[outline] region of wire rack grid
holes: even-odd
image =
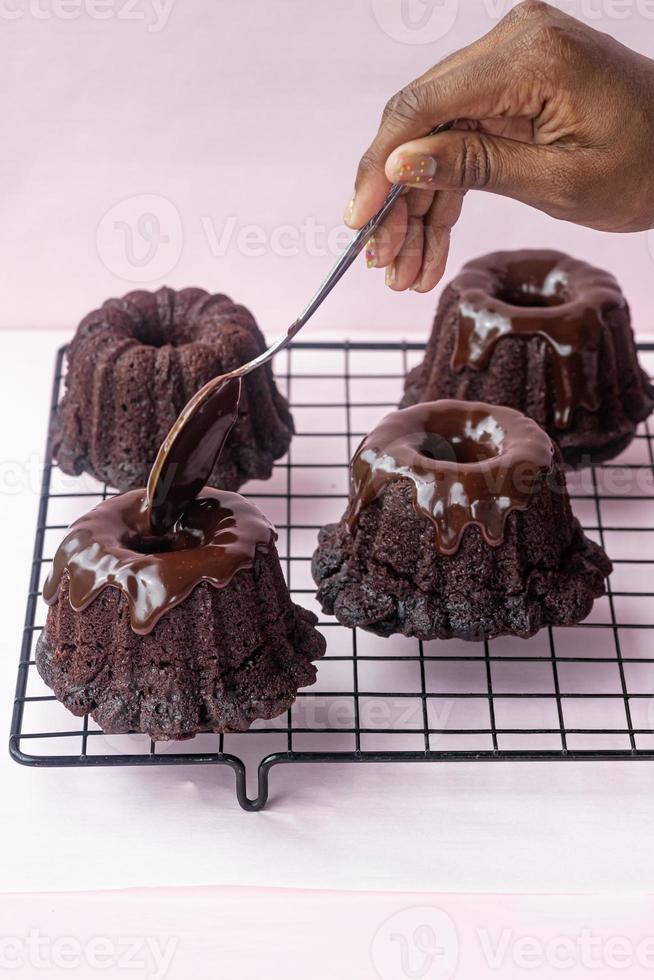
[[[507,637],[473,643],[454,640],[426,642],[400,636],[385,639],[344,628],[318,610],[309,565],[319,527],[342,516],[348,492],[348,463],[358,442],[383,415],[397,405],[405,372],[423,355],[421,344],[297,343],[279,361],[278,383],[291,402],[297,431],[288,455],[277,463],[271,481],[248,484],[245,491],[277,525],[284,572],[294,600],[316,611],[328,645],[314,686],[300,691],[293,708],[276,720],[254,724],[247,734],[202,734],[186,742],[154,743],[142,734],[106,735],[88,716],[77,720],[53,697],[36,672],[33,647],[46,615],[40,592],[58,542],[70,522],[113,491],[88,477],[68,478],[46,456],[10,739],[10,753],[17,762],[33,766],[132,766],[227,765],[235,772],[237,800],[245,810],[260,810],[267,803],[270,771],[275,765],[298,763],[413,763],[418,762],[654,759],[654,588],[654,447],[648,422],[619,460],[568,476],[573,506],[587,533],[604,545],[615,566],[604,597],[597,602],[590,617],[577,627],[546,629],[529,640]],[[65,350],[57,356],[51,412],[59,400]],[[654,352],[652,344],[640,346],[643,352]],[[255,791],[249,796],[249,774]]]

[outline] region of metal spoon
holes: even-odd
[[[366,243],[389,213],[397,199],[406,189],[404,185],[396,184],[391,187],[381,208],[356,234],[344,253],[337,261],[314,295],[284,336],[251,361],[211,380],[189,401],[174,424],[159,451],[148,478],[146,500],[152,530],[159,535],[171,527],[207,482],[226,439],[237,417],[240,379],[267,363],[293,339],[322,303],[365,247]],[[429,136],[451,129],[455,122],[447,122],[433,128]]]

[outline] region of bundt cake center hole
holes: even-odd
[[[456,462],[457,456],[455,448],[451,441],[436,433],[427,433],[422,440],[418,448],[418,452],[424,457],[430,460]]]
[[[499,447],[490,441],[480,441],[467,437],[451,437],[447,438],[433,433],[428,433],[424,438],[417,451],[424,457],[433,461],[467,463],[474,463],[493,458],[499,454]]]
[[[169,333],[159,321],[145,321],[138,326],[134,332],[135,339],[142,345],[158,349],[167,346],[176,346],[176,340],[172,333]]]
[[[143,533],[132,536],[126,543],[126,548],[141,554],[160,554],[188,550],[200,547],[205,543],[205,536],[199,529],[174,529],[164,535],[154,535]]]
[[[495,297],[501,301],[513,306],[529,308],[545,308],[558,306],[570,301],[571,294],[567,275],[559,268],[544,267],[536,270],[510,269],[502,279]]]
[[[450,431],[442,432],[426,431],[418,443],[418,453],[425,458],[433,461],[466,464],[472,464],[495,458],[501,454],[505,432],[491,416],[478,419],[456,420],[454,424],[444,426]]]

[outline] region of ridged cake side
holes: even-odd
[[[595,598],[604,593],[604,581],[612,565],[600,547],[585,537],[571,510],[568,496],[557,478],[562,477],[560,457],[557,457],[555,479],[546,477],[535,487],[532,502],[526,511],[514,511],[507,517],[503,543],[494,548],[485,542],[477,526],[468,527],[454,556],[441,554],[436,548],[433,524],[414,510],[412,484],[406,479],[398,479],[389,484],[380,496],[362,511],[353,535],[344,521],[322,528],[312,567],[322,609],[344,625],[363,628],[384,636],[396,633],[427,639],[457,637],[472,640],[506,634],[529,637],[546,625],[568,625],[583,620],[589,613]]]
[[[201,581],[186,599],[163,616],[148,635],[139,635],[131,629],[128,598],[117,589],[107,586],[85,610],[75,613],[69,601],[65,575],[55,604],[51,606],[36,651],[37,669],[58,698],[75,716],[89,713],[106,733],[144,732],[159,740],[188,738],[200,732],[245,731],[255,719],[271,719],[291,707],[299,688],[314,683],[317,671],[312,662],[324,655],[325,639],[315,628],[316,616],[291,602],[273,544],[268,554],[258,553],[252,569],[239,571],[228,585],[220,589]]]
[[[53,453],[64,473],[77,474],[87,471],[100,480],[123,491],[144,485],[159,447],[186,402],[209,380],[251,359],[266,348],[265,340],[249,311],[223,295],[211,295],[202,289],[161,290],[154,294],[139,290],[117,300],[110,300],[82,321],[68,350],[64,397],[58,407],[52,441]],[[210,485],[235,490],[249,479],[268,479],[275,459],[286,453],[294,428],[287,402],[276,388],[269,365],[245,378],[239,417],[211,478]]]

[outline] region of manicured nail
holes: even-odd
[[[391,263],[390,265],[386,267],[385,274],[385,282],[386,286],[390,287],[394,283],[396,276],[396,271],[395,264]]]
[[[348,224],[351,222],[354,206],[355,199],[353,195],[348,204],[344,214],[344,223]]]
[[[396,182],[413,184],[418,183],[422,183],[429,184],[433,182],[437,169],[437,159],[431,156],[409,154],[405,154],[400,157],[397,165],[395,177]]]
[[[377,265],[378,259],[376,251],[376,245],[374,236],[371,236],[366,244],[365,253],[367,268],[375,268]]]

